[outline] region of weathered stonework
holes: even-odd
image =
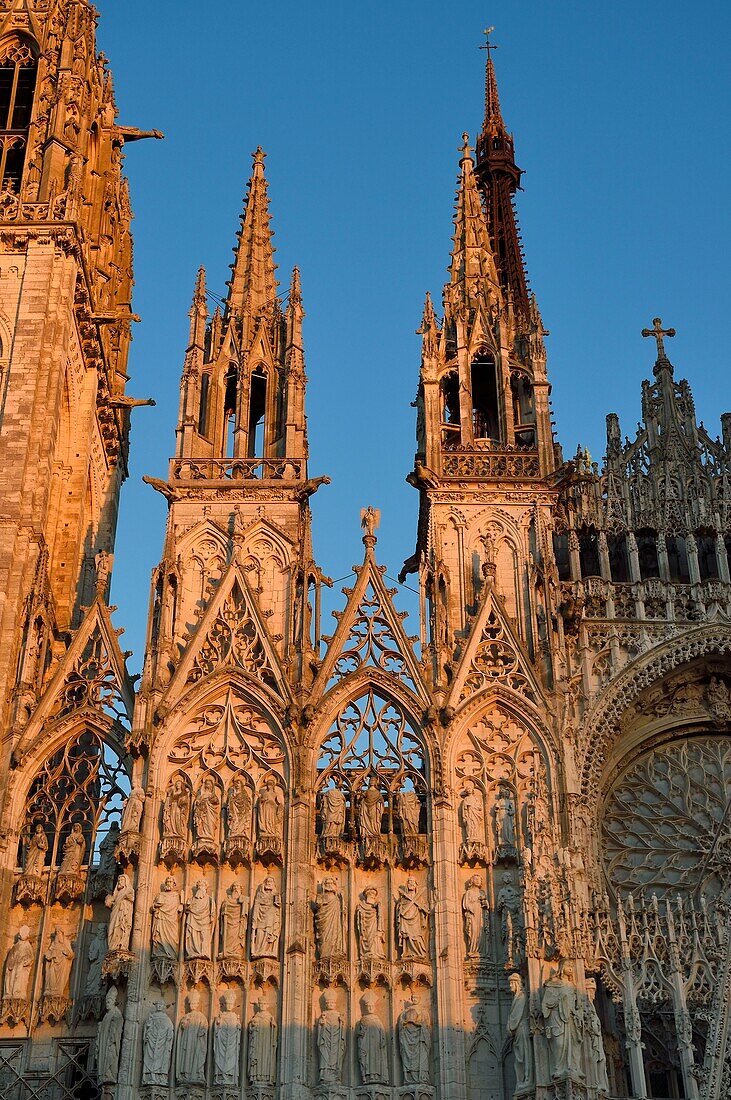
[[[204,271],[195,283],[174,453],[166,480],[147,479],[170,505],[162,556],[153,579],[144,672],[138,685],[129,680],[107,599],[132,400],[125,393],[132,274],[129,202],[120,164],[124,143],[148,135],[116,123],[111,78],[94,46],[95,12],[84,0],[0,0],[0,65],[34,89],[31,115],[1,137],[7,155],[0,193],[0,471],[3,506],[0,527],[0,1089],[4,1098],[103,1096],[105,1100],[510,1100],[684,1095],[692,1100],[720,1100],[729,1094],[731,954],[731,579],[731,416],[715,441],[696,422],[689,384],[675,381],[660,321],[643,334],[658,341],[653,383],[643,383],[642,427],[625,445],[612,415],[601,469],[582,454],[565,463],[551,431],[543,324],[527,285],[512,203],[521,176],[502,117],[488,49],[486,118],[473,156],[466,137],[460,160],[454,244],[441,322],[426,300],[412,482],[421,501],[415,554],[403,566],[421,586],[421,637],[409,638],[376,558],[378,512],[362,510],[364,555],[330,638],[320,634],[320,586],[330,583],[312,557],[310,499],[327,478],[309,477],[300,278],[294,269],[285,306],[277,294],[263,151],[255,155],[225,307],[209,318]]]

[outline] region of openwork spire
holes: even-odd
[[[276,297],[277,282],[275,276],[274,252],[270,222],[268,188],[264,168],[265,153],[259,146],[253,155],[253,167],[246,197],[240,232],[226,306],[226,315],[247,313],[251,316],[256,316],[272,304]]]
[[[468,141],[468,134],[464,132],[454,220],[455,229],[449,279],[453,286],[462,284],[465,294],[475,293],[478,288],[477,283],[486,278],[497,283],[497,274],[474,170],[474,166]]]

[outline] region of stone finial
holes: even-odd
[[[369,548],[373,548],[377,541],[375,530],[380,526],[380,510],[376,509],[369,505],[366,509],[361,509],[361,525],[364,531],[363,540],[364,545]]]

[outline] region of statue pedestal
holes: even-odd
[[[250,865],[251,859],[251,843],[246,837],[234,837],[225,841],[224,850],[224,856],[229,865],[233,867],[239,864]]]
[[[174,837],[162,838],[160,845],[159,858],[170,870],[177,864],[183,865],[187,862],[188,852],[187,845],[182,838]]]
[[[391,1087],[385,1084],[372,1084],[368,1085],[364,1085],[356,1089],[356,1100],[392,1100],[393,1093]]]
[[[70,903],[83,896],[85,888],[85,879],[83,875],[79,874],[59,874],[56,880],[54,894],[54,898],[57,902],[64,903]]]
[[[16,883],[15,888],[15,902],[24,905],[29,905],[37,902],[42,904],[45,900],[46,896],[46,883],[44,878],[39,876],[21,876]]]
[[[3,998],[0,1004],[0,1022],[4,1023],[8,1023],[12,1026],[21,1023],[30,1024],[30,1002],[24,999],[16,998]]]
[[[135,960],[135,956],[132,952],[119,950],[108,953],[105,957],[102,964],[102,972],[103,976],[108,977],[115,982],[122,976],[127,977],[129,973],[131,965]]]
[[[124,865],[137,860],[141,849],[142,837],[140,833],[127,830],[121,834],[115,848],[115,857],[117,861]]]
[[[436,1094],[433,1086],[419,1083],[403,1085],[396,1090],[396,1096],[401,1100],[434,1100]]]
[[[66,1019],[71,1009],[71,1001],[65,997],[43,995],[38,1012],[38,1022],[47,1021],[53,1024],[60,1023]]]
[[[283,842],[279,837],[271,835],[260,835],[257,840],[255,845],[256,855],[265,865],[276,864],[281,864],[283,853]]]
[[[319,1084],[314,1090],[314,1095],[317,1100],[348,1100],[349,1090],[338,1084]]]

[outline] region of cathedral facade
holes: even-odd
[[[363,556],[330,637],[321,632],[321,588],[331,583],[312,556],[311,500],[324,480],[309,471],[302,296],[296,267],[285,299],[277,295],[264,152],[256,149],[224,306],[210,315],[204,270],[195,279],[175,445],[166,480],[146,479],[169,503],[161,557],[153,575],[143,676],[130,678],[108,601],[119,492],[126,474],[132,398],[125,392],[132,313],[131,207],[121,162],[126,143],[157,135],[118,125],[111,73],[95,42],[96,11],[84,0],[0,0],[0,638],[0,1093],[5,1100],[594,1100],[609,1096],[723,1100],[731,1094],[731,413],[715,439],[697,422],[689,383],[676,378],[661,320],[642,332],[655,363],[641,390],[642,420],[631,441],[610,413],[602,464],[581,452],[565,461],[552,430],[542,319],[528,285],[513,201],[520,179],[488,49],[485,117],[473,150],[466,134],[460,158],[451,261],[440,316],[427,296],[422,321],[412,482],[420,501],[415,550],[402,571],[420,591],[420,636],[409,637],[377,556],[378,512],[362,510]]]

